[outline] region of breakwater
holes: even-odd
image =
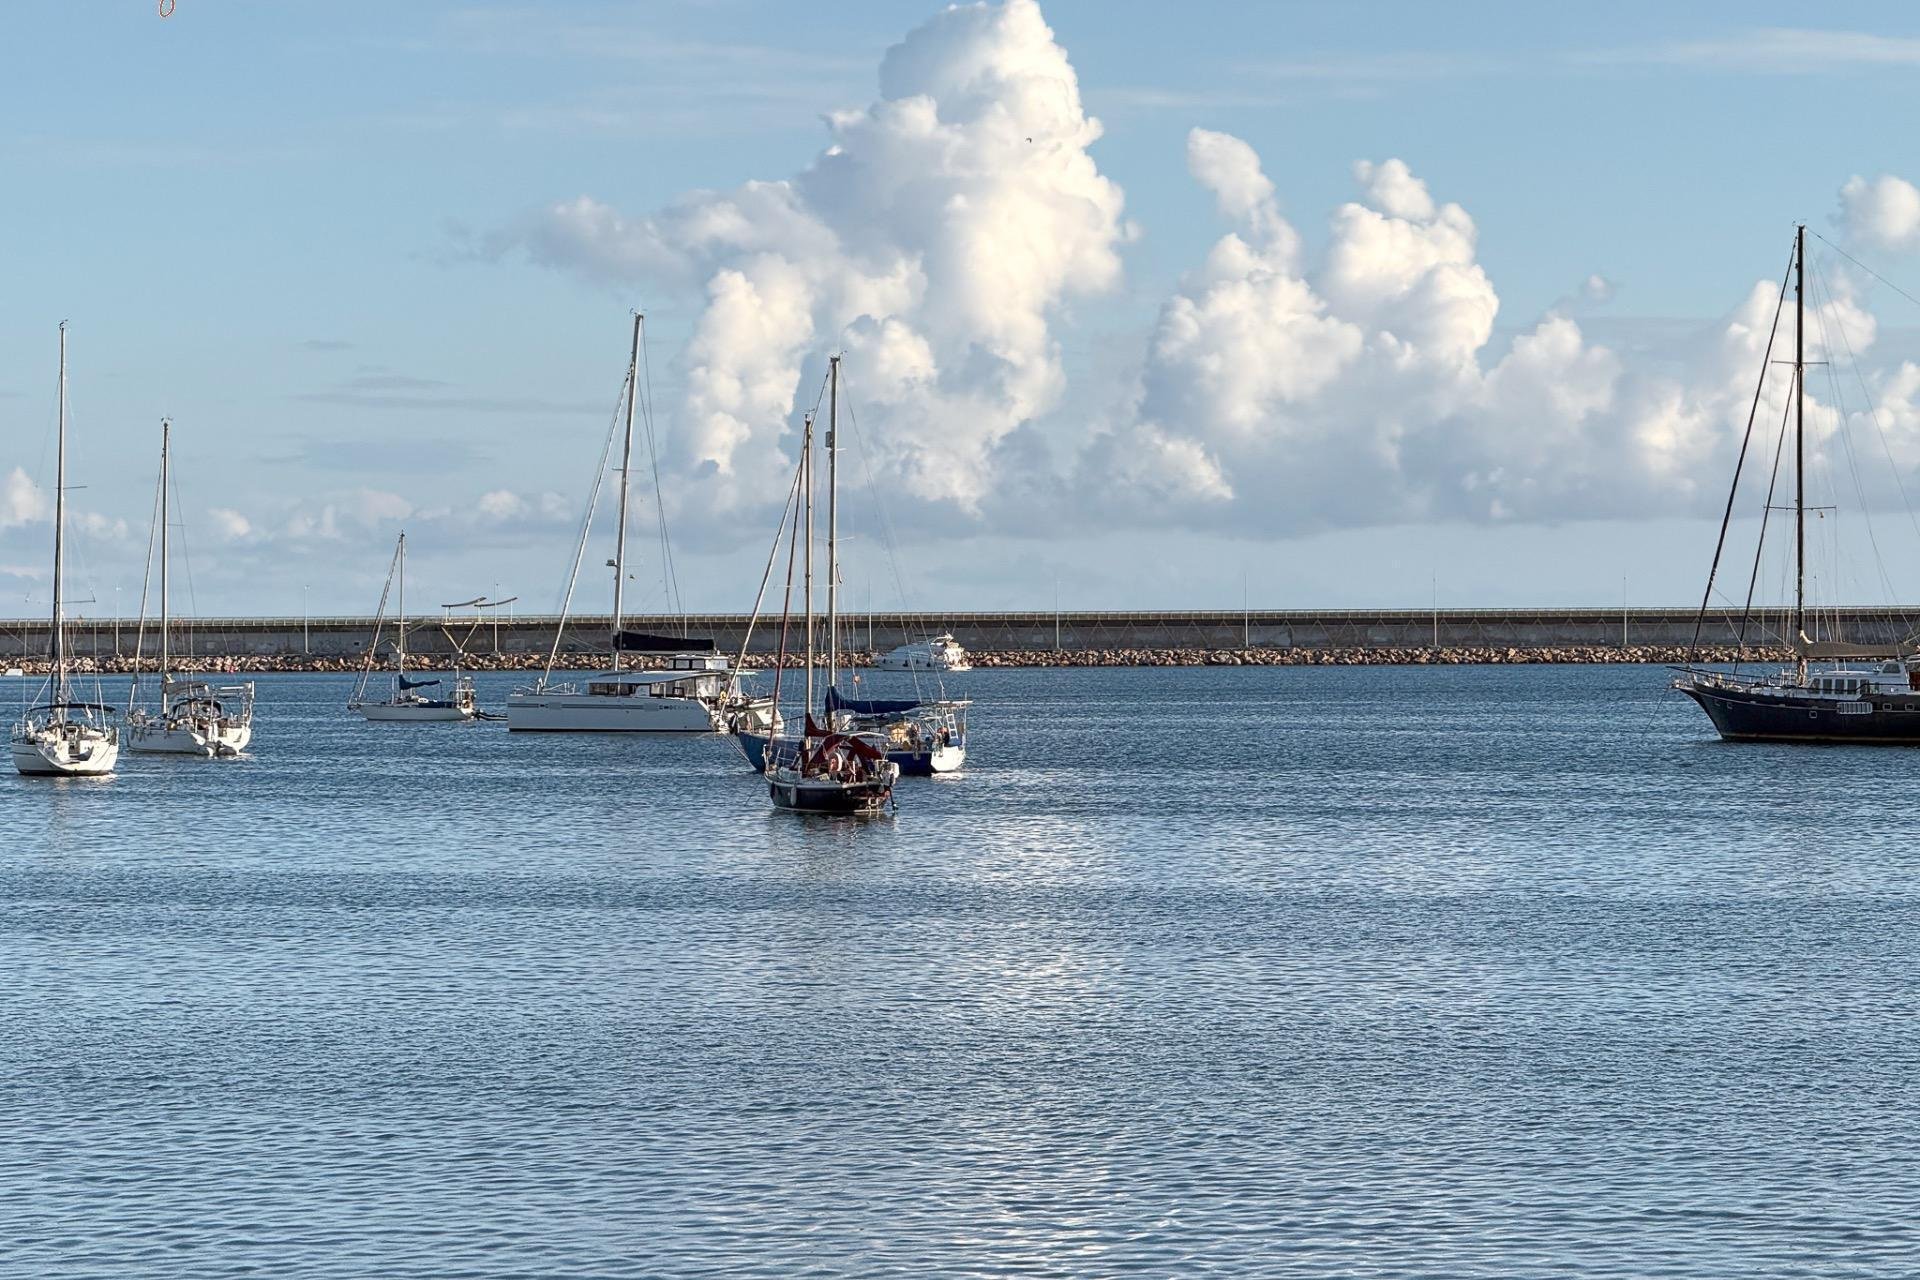
[[[1521,648],[1366,648],[1209,650],[1188,648],[1038,651],[990,651],[971,655],[977,668],[1426,665],[1640,663],[1679,664],[1689,660],[1689,649],[1672,646],[1641,646],[1624,649],[1601,646],[1553,646]],[[358,672],[365,662],[337,657],[296,654],[266,657],[203,656],[173,660],[174,671],[214,675],[283,672]],[[537,671],[545,666],[544,654],[477,653],[460,662],[450,655],[424,655],[410,659],[410,668],[422,670],[461,668],[473,671]],[[1709,646],[1690,652],[1694,663],[1779,663],[1793,661],[1791,649]],[[80,673],[121,674],[154,669],[153,659],[79,657],[72,666]],[[876,658],[872,653],[847,652],[840,659],[847,669],[871,669]],[[749,653],[745,665],[759,670],[775,667],[777,655]],[[44,674],[49,664],[42,658],[16,663],[28,674]],[[801,667],[800,658],[788,654],[784,666]],[[569,668],[592,664],[568,663]]]
[[[1791,631],[1777,611],[1742,617],[1738,610],[1650,609],[1320,610],[867,613],[842,617],[841,648],[872,653],[947,631],[972,653],[1004,656],[1004,664],[1086,664],[1072,655],[1263,654],[1268,662],[1379,661],[1378,653],[1480,655],[1453,661],[1508,661],[1507,654],[1611,652],[1610,661],[1668,661],[1695,641],[1715,650],[1777,643]],[[374,621],[365,617],[202,619],[175,629],[176,654],[250,662],[343,660],[359,665],[374,642]],[[471,662],[517,667],[542,662],[555,645],[557,619],[548,616],[484,618],[450,612],[411,620],[408,649],[430,661],[465,653]],[[1899,643],[1920,631],[1920,606],[1825,609],[1817,618],[1819,634],[1865,644]],[[738,651],[748,627],[745,614],[627,618],[629,629],[712,639],[723,651]],[[70,623],[71,653],[104,662],[133,654],[137,629],[130,619],[80,617]],[[606,651],[607,618],[586,616],[573,618],[559,638],[560,666],[587,666]],[[0,620],[0,659],[15,664],[48,652],[46,619]],[[749,654],[766,654],[778,647],[778,619],[762,619],[750,640]],[[1349,654],[1354,658],[1274,657],[1281,653]],[[1140,657],[1125,664],[1162,663],[1164,658]],[[149,624],[145,652],[152,653],[155,637]],[[393,636],[389,622],[381,647]]]

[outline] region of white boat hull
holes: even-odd
[[[614,732],[698,734],[720,732],[724,727],[707,704],[696,699],[646,696],[608,696],[583,693],[515,692],[507,698],[507,718],[509,731],[556,732]]]
[[[128,730],[126,747],[134,753],[197,756],[205,758],[232,756],[244,750],[251,740],[251,726],[243,724],[210,730],[201,727],[132,725]]]
[[[11,745],[14,764],[19,773],[26,776],[102,776],[112,773],[117,763],[119,747],[117,742],[89,734],[81,736],[77,748],[70,737],[43,734],[24,739],[15,739]]]
[[[475,716],[474,708],[451,705],[397,704],[377,704],[367,703],[357,708],[366,720],[376,722],[448,722],[470,720]]]

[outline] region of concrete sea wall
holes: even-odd
[[[860,614],[841,619],[842,651],[869,654],[940,631],[950,631],[984,665],[1126,665],[1365,662],[1674,661],[1684,657],[1695,636],[1695,609],[1563,610],[1402,610]],[[375,632],[370,618],[207,619],[176,627],[172,648],[182,658],[238,663],[251,669],[349,669],[362,664]],[[464,651],[471,666],[517,668],[540,665],[555,644],[555,618],[484,619],[448,614],[415,619],[409,627],[409,649],[426,663],[442,664]],[[1897,644],[1920,631],[1920,607],[1830,609],[1819,615],[1817,633],[1865,644]],[[81,617],[70,624],[71,653],[107,669],[121,665],[136,652],[135,626],[127,620]],[[710,638],[724,650],[737,650],[748,626],[745,615],[700,615],[684,619],[631,618],[629,629]],[[43,618],[0,622],[0,660],[19,666],[47,654],[49,628]],[[561,666],[591,665],[606,650],[607,619],[584,617],[571,620],[560,640]],[[1739,649],[1743,621],[1737,611],[1716,610],[1698,626],[1701,645],[1730,656]],[[1749,617],[1744,630],[1748,651],[1778,642],[1789,630],[1777,611]],[[778,618],[759,621],[749,655],[769,655],[779,646]],[[149,626],[143,652],[153,654],[156,640]],[[379,645],[383,654],[392,639],[390,624]]]

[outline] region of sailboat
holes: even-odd
[[[51,669],[44,702],[28,708],[10,734],[10,745],[15,768],[26,776],[101,776],[113,773],[119,753],[119,737],[112,709],[102,703],[76,701],[70,684],[63,611],[66,435],[67,418],[66,323],[59,325],[58,419],[50,655]]]
[[[813,419],[809,414],[803,429],[794,536],[804,545],[804,729],[798,741],[783,740],[784,723],[773,727],[763,749],[763,771],[774,807],[794,811],[849,815],[876,815],[891,807],[900,768],[887,759],[884,745],[872,736],[835,728],[829,711],[824,726],[814,720],[815,639],[813,573]],[[837,592],[833,574],[838,510],[829,485],[828,686],[837,670]],[[828,453],[831,466],[837,420],[838,355],[830,358],[830,384],[835,392],[830,402]],[[784,669],[786,620],[783,616],[781,656],[776,670],[775,703]],[[789,602],[792,568],[789,560]]]
[[[944,697],[896,699],[855,698],[840,693],[838,598],[839,583],[837,469],[840,356],[829,357],[828,389],[829,423],[825,449],[828,461],[827,614],[827,690],[824,703],[826,728],[879,747],[888,762],[903,776],[928,776],[960,770],[966,759],[966,711],[971,701]],[[739,726],[735,738],[750,766],[764,774],[774,732],[757,726]],[[959,664],[931,670],[968,670],[963,651],[953,645]],[[936,642],[949,636],[916,647],[923,655],[942,652]],[[927,662],[890,668],[918,672],[930,670]],[[809,417],[805,430],[811,439],[812,423]]]
[[[163,420],[159,485],[160,627],[158,670],[161,697],[155,713],[139,708],[139,660],[145,635],[136,644],[136,671],[129,697],[128,748],[133,752],[174,754],[203,757],[235,757],[250,744],[254,691],[252,682],[217,686],[201,680],[175,680],[170,669],[170,420]]]
[[[636,312],[624,394],[625,406],[614,557],[607,564],[615,572],[610,627],[611,669],[591,674],[583,685],[553,682],[552,677],[591,524],[606,460],[604,451],[573,563],[561,616],[546,668],[534,685],[511,692],[506,703],[509,731],[564,732],[626,732],[704,734],[724,731],[737,722],[764,727],[772,722],[772,701],[742,692],[740,675],[709,639],[653,635],[624,629],[627,531],[634,422],[645,316]],[[628,654],[646,655],[644,666],[628,666]]]
[[[477,713],[472,677],[456,670],[450,674],[451,686],[444,697],[422,691],[438,689],[443,683],[442,677],[412,678],[407,675],[406,620],[404,605],[404,579],[406,536],[404,530],[398,536],[394,556],[380,602],[373,642],[369,645],[367,665],[347,708],[361,713],[368,721],[442,722],[473,720]],[[388,591],[397,588],[396,621],[391,684],[386,696],[375,701],[367,696],[377,655],[381,622],[384,617]]]
[[[1684,666],[1671,686],[1700,704],[1723,739],[1738,741],[1829,742],[1863,744],[1920,744],[1920,658],[1911,643],[1866,645],[1817,638],[1810,634],[1807,595],[1806,517],[1805,360],[1806,227],[1797,227],[1792,258],[1777,304],[1775,327],[1791,280],[1795,298],[1792,417],[1794,473],[1794,595],[1789,642],[1796,655],[1793,667],[1755,674]],[[1739,487],[1741,464],[1737,464],[1695,633],[1696,648],[1712,593]],[[1771,337],[1740,457],[1743,465],[1772,357]],[[1755,581],[1765,532],[1763,524],[1761,546],[1755,553]],[[1747,613],[1753,609],[1750,582]],[[1845,665],[1873,659],[1869,665]]]

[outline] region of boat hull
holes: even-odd
[[[854,816],[870,816],[883,813],[891,803],[891,782],[885,781],[851,784],[839,784],[816,779],[793,780],[780,778],[777,774],[769,779],[769,795],[776,808],[794,812]]]
[[[1719,733],[1725,740],[1883,745],[1920,745],[1920,697],[1874,695],[1861,699],[1815,699],[1722,686],[1696,685],[1680,689],[1703,708]]]
[[[515,693],[507,699],[507,720],[509,731],[550,732],[701,734],[718,732],[715,715],[704,702],[688,698],[616,697],[589,694]]]
[[[958,771],[965,765],[966,753],[964,745],[932,748],[888,750],[885,754],[886,759],[897,767],[901,776],[925,777]],[[765,773],[769,737],[765,734],[737,730],[734,736],[744,757],[755,772]]]
[[[33,777],[100,776],[111,774],[116,766],[119,749],[117,742],[92,740],[87,742],[84,754],[70,751],[65,742],[53,742],[37,737],[24,740],[16,739],[11,744],[14,765],[20,774]]]
[[[127,750],[143,754],[170,754],[208,758],[233,756],[244,750],[251,740],[251,726],[243,724],[210,730],[199,727],[175,726],[132,726],[127,731]]]
[[[476,715],[474,709],[445,702],[407,704],[363,704],[356,709],[370,722],[450,722],[470,720]]]

